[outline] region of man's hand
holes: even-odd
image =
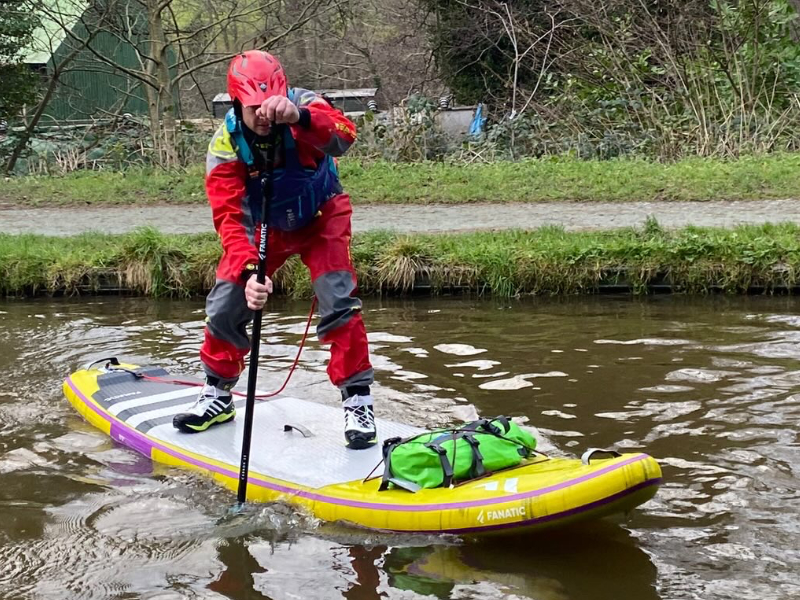
[[[268,296],[273,290],[273,285],[270,279],[266,278],[264,284],[258,284],[256,275],[254,274],[246,281],[245,294],[248,308],[255,311],[262,309],[267,301]]]
[[[263,102],[256,111],[256,116],[271,122],[278,124],[294,124],[298,122],[299,118],[299,109],[286,96],[271,96]]]

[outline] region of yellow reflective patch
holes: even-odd
[[[216,157],[223,159],[231,159],[236,158],[236,154],[234,150],[230,134],[224,124],[216,132],[209,145],[209,152]]]
[[[335,124],[336,129],[350,135],[352,135],[352,133],[350,129],[346,124],[340,122]]]

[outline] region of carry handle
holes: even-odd
[[[314,434],[307,428],[301,425],[289,424],[284,424],[283,432],[290,432],[294,430],[302,434],[303,438],[308,438],[313,437]]]
[[[85,370],[90,370],[92,366],[98,363],[106,362],[106,366],[109,364],[115,366],[119,366],[120,364],[119,360],[116,357],[112,356],[111,357],[107,357],[95,360],[87,364],[82,368]]]
[[[597,454],[606,454],[613,458],[620,457],[621,455],[620,453],[614,450],[605,449],[597,448],[590,448],[584,452],[581,457],[581,462],[585,465],[590,465],[592,458]]]

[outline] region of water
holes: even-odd
[[[606,297],[563,301],[503,301],[456,299],[404,301],[369,300],[366,316],[378,380],[378,414],[418,425],[448,423],[477,414],[524,416],[539,429],[549,452],[574,455],[591,446],[649,452],[661,461],[666,481],[656,498],[626,517],[535,537],[474,543],[443,537],[389,536],[320,523],[283,506],[253,506],[239,519],[219,520],[235,496],[200,476],[161,467],[114,443],[82,420],[61,395],[62,378],[88,360],[113,354],[141,364],[155,361],[176,373],[197,374],[203,304],[100,297],[0,303],[0,515],[0,598],[220,598],[323,599],[512,598],[544,600],[667,599],[800,599],[799,447],[800,409],[800,301],[790,298],[652,298],[644,301]],[[263,389],[278,388],[293,357],[303,328],[307,305],[277,301],[265,319],[265,345],[259,382]],[[286,393],[332,404],[338,400],[324,373],[326,351],[312,340]]]

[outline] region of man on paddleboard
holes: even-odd
[[[356,277],[349,253],[352,209],[349,196],[342,190],[334,157],[343,155],[356,138],[355,125],[316,92],[298,88],[288,89],[285,72],[277,58],[263,51],[249,51],[235,57],[228,68],[227,87],[233,106],[210,142],[207,155],[205,184],[215,226],[224,250],[216,274],[216,283],[206,299],[206,328],[200,354],[207,380],[194,407],[174,417],[174,426],[182,432],[195,433],[232,420],[235,414],[231,391],[242,372],[250,345],[246,328],[256,310],[262,309],[272,288],[271,275],[290,256],[297,253],[309,270],[321,317],[316,331],[321,342],[331,345],[331,357],[327,369],[331,382],[340,389],[344,408],[346,445],[353,449],[366,449],[377,442],[371,393],[373,377],[360,301],[356,296]],[[266,174],[265,167],[271,123],[279,127],[270,215],[260,215]],[[260,222],[269,218],[267,278],[263,285],[256,282]]]

